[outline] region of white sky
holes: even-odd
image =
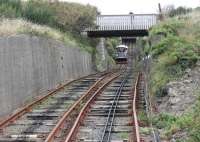
[[[182,6],[191,7],[196,8],[194,7],[200,6],[200,0],[63,0],[61,1],[76,2],[84,4],[89,4],[97,6],[101,13],[102,14],[127,14],[130,12],[137,13],[157,13],[158,9],[158,3],[162,3],[161,4],[162,7],[166,5],[172,4],[176,6],[174,7]]]

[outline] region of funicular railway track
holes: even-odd
[[[83,99],[87,100],[89,98],[87,94],[90,94],[96,91],[100,87],[107,82],[113,78],[113,79],[120,74],[116,71],[111,72],[105,72],[87,76],[71,82],[66,84],[51,92],[47,95],[28,105],[16,113],[12,115],[7,119],[0,123],[0,142],[39,142],[45,141],[48,135],[56,125],[61,120],[63,115],[71,109],[77,101],[81,99],[80,103],[84,104]],[[74,112],[78,112],[80,106],[76,107],[78,108],[73,108]]]
[[[11,120],[11,122],[4,122],[0,124],[0,128],[3,130],[0,136],[0,142],[78,142],[82,141],[89,142],[121,142],[125,141],[134,142],[141,142],[136,110],[137,108],[137,95],[141,92],[140,83],[141,75],[140,73],[136,79],[137,73],[131,67],[127,67],[130,68],[121,72],[104,73],[86,77],[76,82],[74,82],[66,88],[64,88],[53,95],[44,101],[42,101],[38,104],[26,110],[27,112],[17,118]]]
[[[69,133],[66,135],[65,142],[122,142],[126,141],[133,142],[141,142],[139,131],[139,126],[138,126],[136,109],[137,103],[137,96],[140,91],[140,86],[141,74],[138,75],[135,85],[133,85],[136,78],[134,73],[130,70],[127,71],[117,79],[110,84],[112,85],[107,86],[106,89],[99,94],[92,97],[86,104],[82,109],[82,110],[78,117],[77,117],[73,126]]]

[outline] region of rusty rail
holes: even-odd
[[[53,95],[57,92],[64,88],[65,87],[75,82],[90,76],[98,74],[98,73],[94,74],[93,74],[82,77],[75,80],[70,81],[64,84],[53,90],[46,95],[41,97],[38,99],[27,105],[17,112],[10,116],[5,120],[1,122],[0,123],[0,130],[1,130],[0,132],[8,125],[12,123],[14,121],[22,116],[26,113],[30,111],[33,107],[45,100],[49,97]],[[109,74],[107,73],[105,72],[105,74]],[[103,71],[102,73],[104,73]]]
[[[134,123],[133,129],[135,136],[135,140],[136,142],[140,142],[140,141],[139,126],[137,116],[136,105],[137,101],[136,103],[137,95],[139,95],[138,92],[139,86],[141,75],[141,73],[139,73],[134,87],[134,93],[133,100],[132,104],[133,104],[132,108],[133,114],[133,122],[134,120],[133,125]]]
[[[85,99],[87,96],[92,95],[83,107],[80,112],[75,122],[70,130],[69,135],[68,133],[66,141],[72,137],[85,111],[86,107],[87,106],[88,106],[90,101],[93,100],[96,95],[109,83],[117,77],[120,75],[118,74],[116,75],[107,81],[103,84],[102,83],[100,88],[99,88],[96,86],[108,76],[104,76],[103,78],[102,78],[97,82],[93,85],[92,86],[85,94],[70,107],[68,111],[66,111],[62,118],[61,118],[57,124],[50,133],[46,139],[45,142],[52,142],[58,133],[61,133],[62,128],[66,120],[75,109],[78,105],[79,106],[83,99]],[[98,89],[94,91],[94,88],[96,88]],[[109,76],[110,74],[107,75]]]
[[[65,142],[71,142],[77,131],[79,126],[80,126],[80,124],[82,121],[87,111],[87,110],[91,104],[92,104],[96,97],[99,93],[100,92],[104,89],[107,85],[108,84],[113,80],[119,76],[118,74],[117,76],[115,76],[112,78],[97,90],[87,102],[81,110],[81,113],[80,111],[79,115],[76,120],[72,128],[67,136],[65,140]]]

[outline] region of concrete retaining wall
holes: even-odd
[[[67,47],[60,42],[40,37],[31,36],[23,35],[16,35],[18,36],[4,37],[0,37],[0,109],[0,116],[6,115],[10,113],[18,107],[23,104],[26,100],[31,98],[46,90],[54,88],[57,85],[65,80],[70,80],[89,74],[93,73],[92,66],[91,56],[89,53],[82,51],[81,52],[79,48]]]

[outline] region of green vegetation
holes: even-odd
[[[152,131],[150,127],[140,127],[139,130],[140,128],[139,132],[140,130],[140,134],[145,135],[151,135],[151,133]]]
[[[29,0],[25,1],[19,0],[0,0],[0,22],[1,20],[0,29],[0,36],[6,36],[18,34],[26,34],[46,37],[55,39],[63,42],[69,47],[80,47],[80,49],[88,52],[94,56],[92,57],[96,57],[94,63],[97,63],[97,68],[101,68],[102,64],[106,64],[103,62],[101,62],[101,58],[99,54],[94,47],[96,47],[99,40],[97,39],[92,39],[81,35],[81,33],[85,28],[89,27],[94,26],[94,21],[98,12],[96,7],[89,5],[84,5],[76,3],[64,2],[61,1],[51,2],[47,0]],[[106,60],[109,64],[113,64],[113,60],[111,56],[113,55],[114,49],[113,50],[115,40],[110,39],[108,46],[108,55],[106,56]]]
[[[151,54],[153,58],[152,68],[151,73],[151,83],[150,81],[152,95],[153,94],[157,96],[162,96],[166,95],[165,86],[168,82],[173,80],[178,79],[184,75],[186,69],[195,67],[197,61],[200,60],[200,10],[195,10],[189,14],[176,17],[166,19],[154,27],[152,28],[149,41],[154,41],[152,45],[147,42],[144,48],[145,54]],[[160,129],[163,131],[162,136],[167,139],[172,138],[173,134],[181,132],[186,132],[187,139],[184,139],[184,141],[191,142],[200,142],[200,94],[199,90],[196,94],[199,98],[195,105],[190,111],[186,111],[182,116],[174,116],[170,114],[162,113],[152,118],[153,125]]]
[[[148,118],[146,112],[144,110],[140,110],[137,115],[138,116],[138,120],[144,125],[146,125],[144,126],[148,125]]]
[[[30,21],[34,23],[48,25],[55,28],[59,28],[61,31],[65,32],[67,31],[75,33],[80,33],[85,27],[92,26],[94,20],[97,13],[97,8],[89,5],[83,5],[76,3],[61,2],[57,2],[51,3],[45,0],[29,0],[26,2],[22,2],[19,0],[1,0],[0,5],[1,17],[11,18],[15,18],[20,17]]]
[[[55,19],[54,17],[56,16],[55,11],[50,5],[50,4],[44,1],[37,1],[31,0],[24,4],[24,5],[21,11],[21,16],[30,21],[34,23],[50,25],[51,26],[55,23]]]
[[[43,25],[34,24],[30,22],[26,21],[22,19],[15,19],[13,20],[3,19],[1,20],[0,29],[0,35],[3,36],[7,36],[19,34],[26,34],[38,36],[49,38],[61,41],[67,46],[74,47],[78,47],[82,50],[84,50],[90,53],[94,52],[93,51],[93,48],[89,45],[79,42],[71,35],[66,33],[64,33],[56,29]],[[14,24],[15,26],[12,25]]]
[[[163,8],[162,12],[163,10],[164,14],[170,17],[178,16],[186,14],[192,11],[192,8],[188,8],[186,7],[180,6],[176,8],[175,9],[174,5],[170,5],[166,6],[165,8]]]
[[[89,26],[93,26],[94,24],[93,22],[95,17],[97,13],[97,8],[89,5],[83,5],[75,3],[61,2],[57,2],[51,3],[46,0],[30,0],[26,1],[16,0],[0,0],[0,15],[1,19],[8,19],[12,20],[17,18],[24,19],[23,21],[30,23],[38,24],[50,27],[54,29],[54,31],[59,31],[55,33],[61,33],[62,39],[62,41],[75,41],[76,43],[80,43],[80,46],[84,49],[90,52],[94,49],[90,46],[96,46],[97,41],[84,37],[80,36],[81,31],[85,28]],[[21,32],[23,31],[27,31],[28,29],[28,33],[34,34],[38,35],[38,31],[35,32],[34,30],[30,31],[28,28],[25,30],[21,30]],[[43,35],[47,34],[48,36],[48,30],[46,34],[45,32]],[[8,31],[8,33],[12,33],[10,32]],[[62,36],[65,35],[64,37]]]
[[[0,16],[3,17],[8,17],[13,18],[20,17],[21,15],[22,4],[20,0],[0,0]]]
[[[118,133],[118,134],[120,138],[125,140],[128,139],[129,135],[129,133],[125,132],[120,132],[122,133]]]
[[[138,111],[137,116],[137,118],[140,124],[139,130],[140,132],[140,134],[145,135],[151,135],[151,128],[149,126],[149,118],[148,118],[146,113],[145,110],[141,109],[142,110]]]
[[[120,38],[109,38],[107,39],[106,40],[106,44],[105,45],[107,49],[109,55],[113,56],[111,57],[114,58],[115,56],[116,50],[115,49],[117,45],[119,45],[120,40],[118,39]]]
[[[200,140],[200,108],[200,92],[199,94],[199,98],[197,102],[190,112],[187,112],[181,116],[174,116],[169,114],[163,113],[160,114],[152,119],[153,121],[154,126],[155,126],[160,129],[162,129],[164,130],[164,134],[165,135],[161,136],[167,139],[172,137],[171,136],[177,132],[181,131],[183,132],[187,132],[187,139],[184,141],[191,142],[199,142]]]
[[[193,21],[195,16],[200,15],[198,12],[194,12],[187,16],[179,17],[179,19],[175,18],[168,19],[162,22],[156,26],[152,29],[150,34],[151,38],[157,36],[162,36],[161,40],[150,48],[149,46],[145,46],[145,52],[149,52],[153,56],[154,60],[153,66],[154,66],[151,73],[152,77],[152,82],[151,82],[153,94],[163,95],[163,88],[166,83],[174,79],[179,78],[183,75],[185,68],[192,68],[195,64],[200,58],[200,38],[199,34],[200,24]]]

